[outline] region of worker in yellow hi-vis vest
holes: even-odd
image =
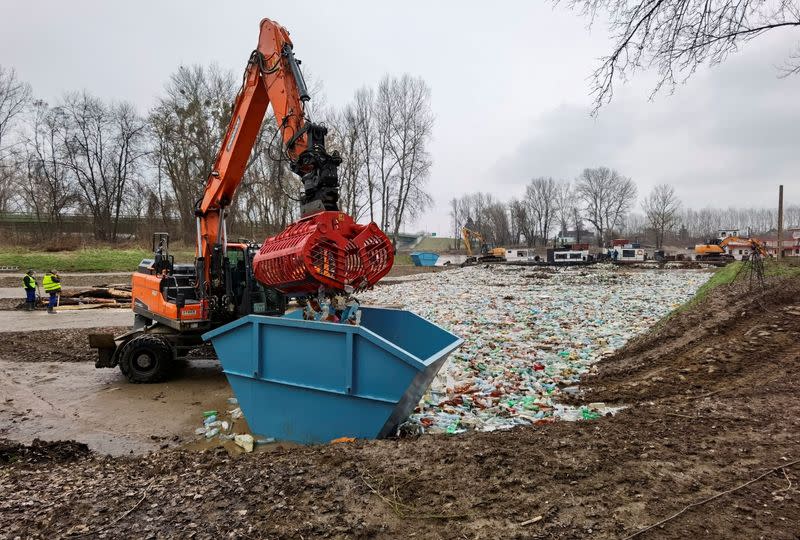
[[[37,284],[33,270],[28,270],[23,277],[23,286],[26,293],[26,310],[30,311],[35,309]]]
[[[57,304],[59,294],[61,290],[61,282],[57,271],[53,270],[44,274],[42,282],[44,289],[49,295],[49,301],[47,311],[48,313],[52,314],[56,313],[55,308]]]

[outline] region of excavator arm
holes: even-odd
[[[283,143],[283,151],[292,171],[299,176],[303,184],[301,200],[301,219],[280,234],[266,240],[254,263],[255,277],[264,284],[287,294],[313,291],[323,286],[332,291],[368,288],[389,271],[393,261],[391,243],[374,223],[365,226],[356,224],[351,217],[338,212],[339,186],[337,169],[342,160],[336,151],[328,153],[325,147],[326,127],[306,119],[304,104],[310,99],[288,31],[276,22],[266,18],[261,21],[257,48],[251,54],[246,67],[241,88],[235,101],[230,122],[201,199],[196,206],[197,250],[196,270],[200,296],[230,296],[223,269],[227,242],[225,210],[231,203],[242,178],[269,105],[271,105]]]
[[[473,240],[477,241],[479,248],[479,252],[483,254],[485,243],[483,236],[480,233],[465,226],[462,229],[462,236],[467,253],[467,255],[471,257],[473,256],[472,243]]]
[[[462,227],[461,232],[464,246],[468,256],[471,257],[473,256],[471,241],[470,231],[466,227]]]
[[[341,160],[336,152],[329,154],[325,148],[326,127],[306,120],[303,105],[310,99],[288,31],[276,22],[266,18],[261,21],[257,48],[251,54],[246,67],[241,88],[235,100],[230,122],[201,199],[196,207],[198,256],[206,282],[210,280],[210,267],[214,256],[224,252],[227,239],[224,218],[225,208],[230,205],[240,184],[268,107],[271,103],[283,142],[284,150],[292,171],[301,176],[304,186],[301,211],[304,216],[319,211],[338,210],[338,181],[337,168]]]

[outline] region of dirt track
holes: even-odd
[[[20,535],[53,538],[82,534],[92,537],[217,537],[576,538],[621,538],[697,502],[768,473],[757,481],[687,512],[639,538],[796,538],[800,525],[800,466],[790,464],[800,458],[800,406],[797,399],[800,326],[800,282],[773,283],[762,299],[768,310],[744,297],[743,288],[721,290],[714,300],[633,343],[599,367],[597,374],[584,382],[589,386],[585,401],[621,401],[630,407],[614,417],[573,424],[567,422],[499,432],[289,449],[273,453],[231,457],[224,452],[188,453],[170,450],[139,458],[113,459],[86,455],[80,447],[0,449],[0,461],[19,461],[0,468],[0,538]]]
[[[89,328],[104,326],[130,326],[134,318],[130,309],[112,308],[72,310],[58,308],[58,314],[53,315],[49,314],[43,309],[39,309],[33,312],[28,312],[20,310],[8,311],[0,311],[0,336],[5,332],[26,332],[42,330]]]
[[[60,273],[64,287],[83,287],[105,285],[109,284],[130,283],[131,276],[130,272],[92,272]],[[0,273],[0,298],[8,297],[13,298],[24,298],[21,285],[22,274],[24,270],[20,272],[12,273]],[[388,276],[404,276],[446,270],[448,267],[418,267],[410,265],[394,265]],[[41,273],[37,279],[41,280]]]
[[[65,286],[72,286],[79,287],[116,283],[130,283],[130,272],[63,272],[59,274],[61,276]],[[21,291],[21,284],[22,274],[25,270],[15,273],[4,273],[0,274],[0,287],[5,288],[19,288]],[[40,282],[42,275],[40,272],[37,277]]]

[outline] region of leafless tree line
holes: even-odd
[[[545,177],[534,178],[525,186],[525,196],[505,202],[485,193],[468,194],[450,201],[450,214],[454,238],[460,238],[462,228],[469,220],[486,241],[494,244],[535,247],[555,243],[558,238],[570,238],[576,242],[594,242],[600,247],[617,236],[651,243],[658,247],[716,238],[719,229],[738,228],[742,234],[768,232],[776,228],[778,210],[762,208],[712,208],[692,209],[683,207],[672,186],[665,184],[656,185],[641,202],[642,212],[633,211],[637,201],[637,187],[631,179],[608,167],[586,169],[572,182]],[[784,208],[784,222],[790,226],[800,226],[800,206],[789,205]]]
[[[636,200],[636,188],[633,182],[616,171],[605,167],[584,170],[573,182],[546,177],[535,177],[526,185],[524,196],[505,203],[494,198],[488,194],[469,194],[452,200],[450,213],[454,236],[459,237],[461,228],[469,219],[489,243],[533,246],[550,244],[556,237],[571,231],[578,237],[576,241],[587,240],[587,223],[593,227],[598,244],[609,238],[613,231],[620,230],[626,215]]]
[[[330,123],[337,146],[344,155],[341,168],[341,200],[343,210],[357,218],[364,217],[376,222],[396,239],[402,224],[416,217],[431,204],[432,200],[425,189],[432,161],[428,151],[434,120],[430,105],[430,89],[424,80],[406,74],[399,77],[385,75],[375,89],[367,87],[359,89],[351,102],[340,111],[332,113]]]
[[[157,228],[178,219],[184,226],[181,235],[186,242],[193,240],[194,212],[228,124],[232,105],[240,84],[237,76],[214,66],[181,67],[172,74],[163,92],[146,116],[140,115],[130,103],[107,102],[88,93],[67,93],[53,105],[33,98],[30,86],[20,81],[13,70],[0,69],[0,212],[18,211],[32,213],[40,225],[40,237],[47,238],[58,233],[63,215],[73,213],[91,216],[95,240],[117,242],[120,217],[132,215]],[[434,120],[430,107],[430,89],[420,77],[386,75],[375,88],[365,87],[356,92],[352,102],[339,110],[316,103],[312,117],[329,126],[329,148],[339,150],[344,160],[340,168],[342,209],[356,218],[376,220],[382,228],[396,236],[402,226],[433,202],[425,189],[432,162],[428,150]],[[283,157],[282,139],[275,123],[269,116],[264,122],[234,203],[229,209],[229,224],[238,231],[277,232],[298,218],[300,183]]]

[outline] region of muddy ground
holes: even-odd
[[[29,443],[37,438],[52,440],[76,438],[98,453],[115,455],[140,454],[155,450],[194,443],[194,429],[202,425],[202,410],[229,408],[226,401],[233,394],[211,349],[200,348],[192,361],[179,364],[174,377],[161,385],[130,385],[117,369],[95,369],[96,351],[88,347],[88,334],[96,332],[118,334],[126,331],[128,327],[102,327],[23,332],[0,332],[0,437]]]
[[[31,332],[6,332],[0,333],[0,357],[3,361],[22,362],[78,362],[95,360],[95,350],[88,348],[88,334],[93,333],[103,333],[120,334],[127,330],[127,327],[109,327],[45,330],[39,330]],[[47,319],[51,321],[60,314]]]
[[[694,504],[681,514],[636,538],[796,538],[800,527],[800,405],[798,398],[800,354],[800,281],[771,281],[765,293],[751,295],[743,285],[723,287],[706,303],[663,324],[597,366],[596,373],[585,379],[583,400],[625,404],[629,407],[615,416],[587,422],[542,425],[508,431],[297,448],[232,457],[223,451],[192,452],[167,450],[132,458],[107,458],[74,444],[21,446],[9,442],[0,447],[0,538],[165,538],[170,537],[373,538],[625,538]]]

